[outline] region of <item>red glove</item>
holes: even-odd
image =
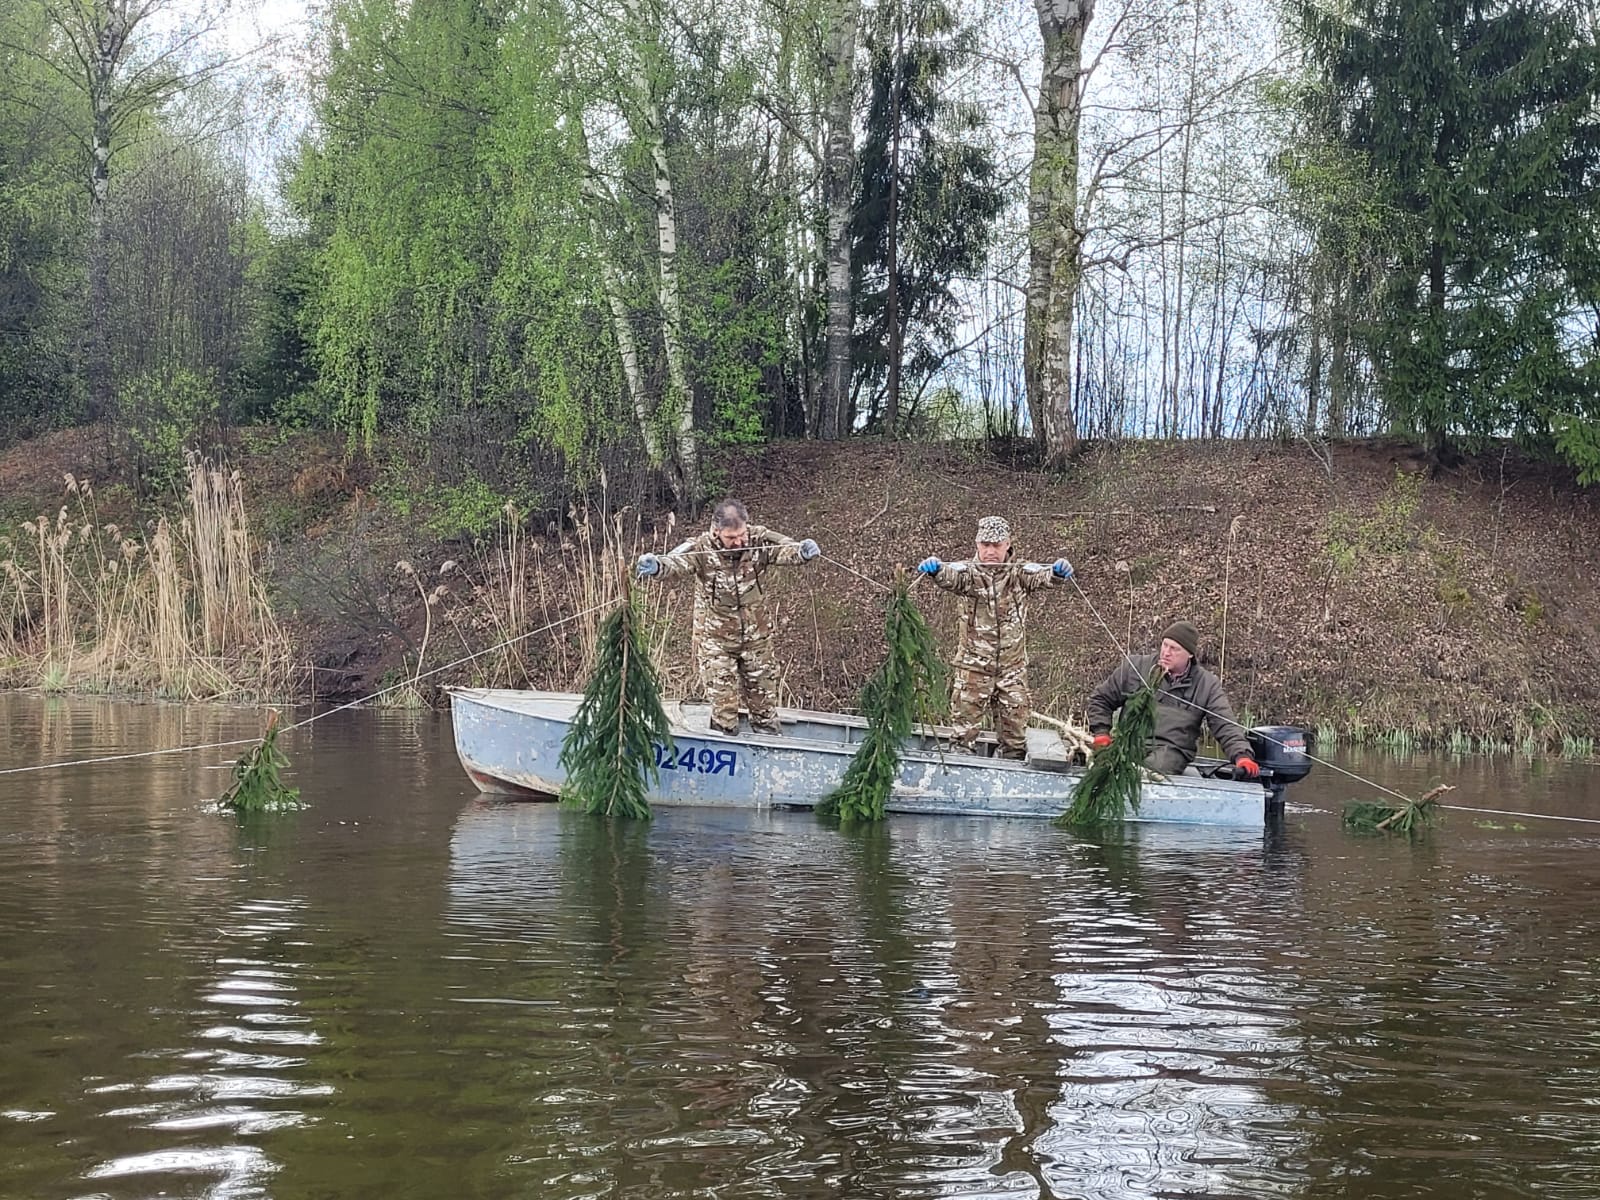
[[[1104,733],[1093,735],[1092,742],[1092,747],[1097,750],[1106,748],[1110,746],[1112,741],[1110,734]]]
[[[1248,755],[1244,755],[1235,760],[1235,767],[1249,779],[1257,779],[1260,774],[1260,765]]]

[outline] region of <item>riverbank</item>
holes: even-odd
[[[758,522],[821,542],[829,561],[778,573],[773,586],[781,692],[788,701],[820,708],[851,707],[882,646],[875,588],[851,571],[879,579],[931,552],[951,560],[969,551],[976,517],[995,511],[1010,518],[1020,555],[1073,560],[1081,587],[1040,595],[1031,612],[1029,639],[1037,704],[1061,716],[1074,712],[1125,644],[1145,649],[1169,620],[1186,615],[1202,629],[1202,658],[1222,675],[1237,707],[1259,720],[1303,722],[1345,739],[1585,751],[1600,734],[1600,683],[1593,666],[1600,630],[1600,495],[1507,450],[1433,475],[1403,447],[1369,442],[1322,449],[1279,443],[1131,443],[1094,449],[1066,475],[1048,475],[974,445],[788,443],[722,459],[718,469]],[[347,461],[331,439],[254,429],[238,435],[229,463],[242,474],[271,603],[309,666],[306,689],[341,699],[399,684],[503,638],[571,617],[594,601],[638,548],[666,548],[683,536],[684,520],[631,497],[598,496],[587,515],[570,508],[517,518],[516,527],[448,535],[423,481],[411,480],[412,502],[397,493],[385,459]],[[510,682],[567,689],[581,685],[590,617],[396,692],[403,703],[426,702],[443,682]],[[63,476],[94,477],[103,445],[88,431],[67,431],[0,455],[0,515],[9,524],[60,507]],[[656,639],[672,691],[693,690],[686,585],[649,586]],[[100,487],[101,520],[137,521],[148,506],[108,482]],[[925,607],[944,638],[953,637],[953,601],[928,588]]]

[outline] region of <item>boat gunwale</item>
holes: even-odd
[[[938,751],[910,750],[903,752],[902,762],[977,770],[997,770],[1041,775],[1082,777],[1085,767],[1075,764],[1050,769],[1034,765],[1027,761]],[[860,743],[839,744],[802,738],[756,732],[729,734],[711,730],[685,730],[681,736],[738,746],[852,757]],[[494,702],[495,696],[520,697],[566,704],[581,700],[580,694],[529,689],[451,687],[446,689],[453,702],[458,696],[497,711],[558,722],[571,719],[558,714],[533,712],[520,705]],[[1267,790],[1259,783],[1215,778],[1196,775],[1165,776],[1156,786],[1211,792],[1222,791],[1236,795],[1261,796]],[[865,728],[867,719],[857,715],[780,707],[779,713],[845,728]],[[670,714],[670,707],[692,704],[705,708],[705,702],[680,700],[666,702]]]

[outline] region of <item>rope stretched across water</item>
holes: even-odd
[[[413,686],[418,682],[484,657],[498,653],[513,645],[551,631],[563,625],[610,607],[615,602],[607,601],[563,617],[540,628],[506,639],[495,645],[418,674],[398,683],[316,714],[279,730],[280,735],[303,729],[331,715],[372,702],[384,696]],[[235,747],[260,742],[259,736],[241,739],[53,762],[0,770],[0,776],[16,775],[66,767],[81,766]]]

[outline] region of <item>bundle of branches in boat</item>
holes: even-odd
[[[1346,805],[1343,815],[1343,824],[1355,831],[1414,837],[1434,822],[1438,811],[1437,804],[1438,798],[1453,789],[1453,785],[1438,785],[1417,800],[1381,801],[1351,801]]]
[[[937,721],[946,711],[946,670],[929,626],[910,598],[909,579],[902,575],[888,598],[885,625],[887,656],[862,690],[861,707],[868,728],[838,787],[817,806],[818,815],[845,823],[882,821],[899,768],[902,746],[918,722]]]
[[[559,761],[566,773],[562,802],[594,814],[647,820],[651,814],[646,791],[660,777],[653,744],[672,745],[670,727],[661,700],[660,684],[647,650],[640,607],[630,586],[619,606],[603,621],[597,638],[596,661],[576,714],[563,741]]]
[[[1138,810],[1144,762],[1155,726],[1156,710],[1156,688],[1162,670],[1157,664],[1144,684],[1122,707],[1111,744],[1094,753],[1082,779],[1075,789],[1071,806],[1055,820],[1058,825],[1077,827],[1102,825],[1120,822]]]
[[[269,715],[267,727],[261,742],[242,755],[233,767],[233,781],[217,802],[220,806],[241,813],[268,811],[297,807],[299,799],[299,789],[286,786],[279,773],[287,764],[287,758],[277,746],[278,714],[274,712]]]

